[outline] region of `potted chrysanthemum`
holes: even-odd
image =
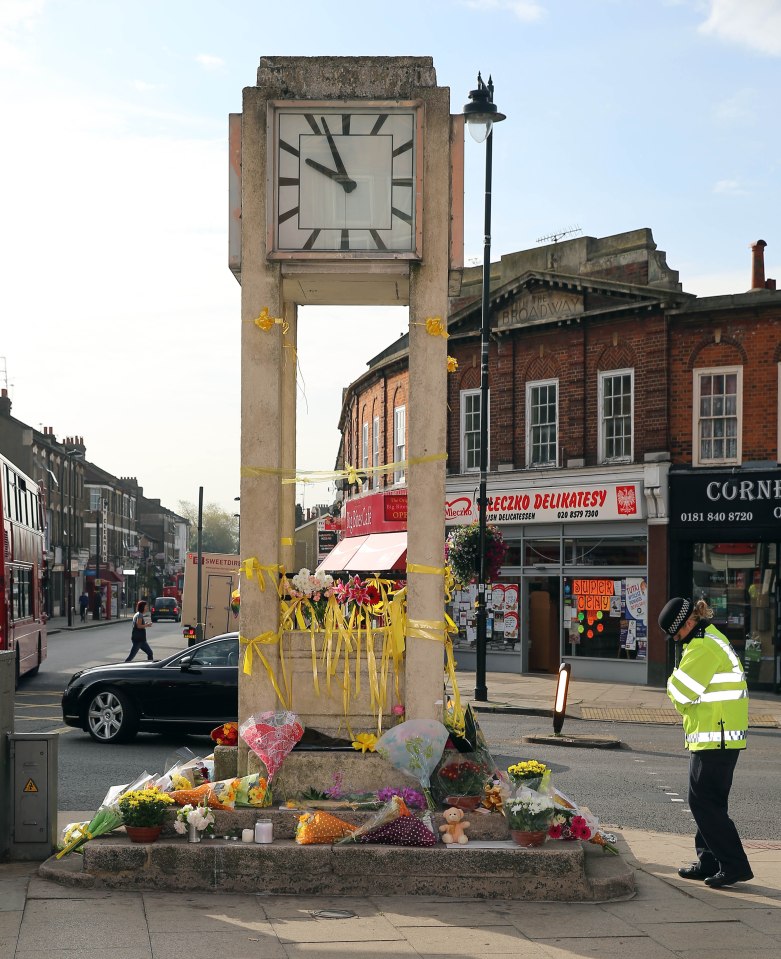
[[[507,820],[512,839],[518,844],[524,846],[539,846],[544,842],[554,814],[554,803],[551,797],[522,786],[516,795],[504,801],[503,812]]]
[[[129,791],[120,796],[118,804],[128,836],[133,842],[146,843],[156,841],[161,833],[167,810],[174,804],[174,800],[167,794],[154,787],[149,787],[142,789]]]

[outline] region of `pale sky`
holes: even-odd
[[[266,55],[431,55],[440,85],[451,87],[451,111],[460,112],[479,70],[494,77],[496,104],[507,116],[494,135],[492,256],[536,246],[538,238],[576,226],[595,237],[648,226],[687,290],[702,295],[744,292],[750,280],[750,243],[766,239],[766,273],[781,280],[781,139],[778,96],[781,61],[781,0],[393,0],[286,0],[0,0],[0,95],[4,133],[0,161],[0,383],[11,392],[14,416],[36,427],[52,426],[57,437],[84,435],[88,458],[118,476],[135,475],[146,491],[172,509],[204,487],[204,498],[234,513],[239,490],[240,288],[228,270],[227,114],[241,111],[241,88],[254,85],[259,57]],[[363,372],[367,361],[407,329],[407,311],[334,308],[303,310],[300,328],[299,469],[333,469],[342,388]],[[465,240],[467,262],[482,262],[484,147],[466,139]],[[327,490],[306,489],[304,505],[333,499]]]

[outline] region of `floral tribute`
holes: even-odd
[[[234,722],[228,722],[218,727],[211,731],[210,737],[217,745],[226,746],[236,746],[238,742],[238,724]]]
[[[447,561],[458,584],[465,585],[476,580],[480,572],[479,524],[476,522],[469,525],[456,527],[449,535],[446,542]],[[507,546],[498,527],[487,523],[485,536],[486,582],[493,581],[499,576],[507,551]]]
[[[472,760],[459,758],[451,761],[439,768],[437,773],[441,785],[449,796],[483,796],[484,786],[489,777],[480,764]]]
[[[545,791],[550,778],[551,770],[545,764],[535,760],[525,760],[509,766],[507,772],[513,784],[526,786],[530,789]]]
[[[213,833],[215,818],[208,806],[204,805],[195,806],[188,804],[178,810],[174,824],[174,829],[178,834],[183,835],[187,832],[189,826],[194,826],[197,831],[202,832]]]
[[[431,775],[440,759],[449,734],[447,728],[437,720],[417,719],[406,721],[389,729],[377,742],[376,751],[395,768],[419,781],[429,809],[433,810],[437,808],[431,793]]]
[[[148,787],[142,789],[129,791],[121,795],[117,803],[125,825],[133,827],[148,827],[162,825],[168,808],[174,804],[174,800],[167,794],[154,787]]]
[[[552,798],[548,795],[531,790],[525,787],[521,787],[517,795],[506,800],[503,805],[503,811],[510,829],[529,832],[548,831],[554,812],[554,804]]]
[[[304,729],[297,716],[289,711],[267,711],[250,717],[240,725],[239,732],[243,740],[256,754],[266,767],[269,784],[284,760],[303,735]]]

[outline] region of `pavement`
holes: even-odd
[[[636,895],[629,900],[592,903],[566,903],[471,899],[468,888],[459,891],[464,898],[394,897],[375,887],[362,897],[268,896],[253,892],[224,894],[85,889],[60,885],[37,876],[38,863],[0,863],[0,956],[4,959],[117,959],[213,959],[216,955],[239,959],[336,959],[340,957],[504,957],[544,959],[631,957],[638,959],[757,959],[779,954],[781,943],[781,841],[745,841],[756,879],[720,891],[677,877],[677,867],[693,860],[692,837],[624,828],[618,832],[619,853],[636,871]],[[571,681],[566,723],[577,727],[576,719],[604,719],[616,722],[676,722],[663,689],[579,680]],[[550,715],[556,676],[488,673],[488,702],[475,704],[478,709]],[[750,723],[777,729],[781,724],[781,696],[757,692],[751,696]],[[475,674],[458,672],[464,700],[471,701]]]

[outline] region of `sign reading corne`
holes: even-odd
[[[670,523],[688,528],[707,528],[717,526],[777,526],[781,520],[781,470],[747,473],[716,473],[670,474]]]
[[[622,484],[610,484],[541,488],[523,488],[492,493],[489,489],[487,521],[497,523],[547,523],[561,521],[587,521],[643,518],[643,499],[640,482],[630,482]],[[478,511],[475,490],[451,493],[446,498],[446,524],[467,524],[478,520]]]
[[[511,328],[521,325],[576,316],[584,312],[583,297],[578,295],[559,291],[544,290],[535,292],[525,292],[510,302],[508,306],[499,312],[496,326],[498,330]]]

